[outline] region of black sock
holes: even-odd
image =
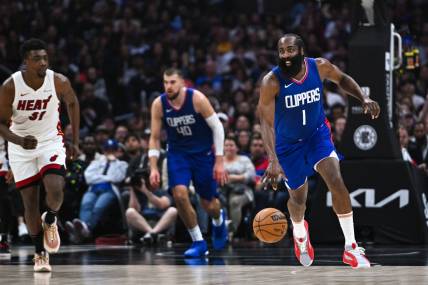
[[[43,231],[41,231],[36,235],[31,235],[31,240],[32,238],[33,243],[35,246],[35,251],[38,255],[39,254],[44,251],[45,251],[44,247],[43,238]]]
[[[54,223],[56,218],[57,212],[50,209],[48,209],[45,218],[44,222],[50,225],[50,224]]]

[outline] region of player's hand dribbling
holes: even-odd
[[[277,190],[278,183],[280,180],[280,176],[285,176],[281,166],[280,165],[277,159],[271,161],[270,162],[261,180],[264,185],[264,189],[266,190],[268,185],[270,184],[272,186],[273,190]]]
[[[214,178],[220,186],[224,186],[228,179],[227,174],[227,173],[224,168],[224,164],[222,160],[220,161],[216,161],[213,171],[214,172],[213,175]]]
[[[20,144],[23,148],[28,150],[36,148],[38,143],[37,139],[34,136],[28,135],[24,137],[23,137]]]
[[[150,173],[150,178],[149,176],[150,182],[151,187],[152,185],[152,189],[158,189],[160,185],[160,174],[158,170],[156,169],[152,169]]]
[[[362,101],[362,105],[364,112],[364,114],[370,113],[373,120],[374,119],[378,118],[378,117],[380,113],[380,109],[379,104],[375,101],[369,98],[365,98],[363,102]]]

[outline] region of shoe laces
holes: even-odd
[[[307,251],[307,234],[306,236],[302,242],[299,241],[300,238],[296,238],[296,242],[299,249],[301,253]]]
[[[349,250],[347,251],[355,255],[365,255],[365,248],[356,246],[355,248]]]
[[[55,224],[50,224],[52,225],[48,225],[47,231],[48,233],[48,237],[50,241],[51,241],[55,240],[57,227],[56,226]]]
[[[46,264],[49,263],[49,258],[47,254],[43,254],[43,253],[41,254],[35,254],[34,259],[33,257],[33,262],[38,263]]]

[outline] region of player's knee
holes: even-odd
[[[52,188],[54,189],[49,190],[47,196],[48,194],[48,199],[51,200],[59,202],[62,201],[63,197],[63,193],[62,189],[56,188]]]
[[[188,203],[189,200],[188,193],[183,191],[173,191],[174,202],[175,200],[176,204],[178,204],[182,205]]]

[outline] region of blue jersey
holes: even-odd
[[[276,140],[276,150],[277,154],[282,154],[287,151],[287,147],[296,143],[308,140],[326,120],[323,108],[323,102],[322,98],[323,90],[323,85],[318,72],[315,59],[311,58],[305,58],[306,73],[300,81],[293,79],[286,78],[281,72],[280,68],[276,65],[272,70],[278,80],[280,88],[275,103],[275,116],[274,125]]]
[[[208,125],[202,115],[196,112],[193,105],[193,89],[187,88],[183,104],[180,109],[177,109],[170,105],[170,104],[165,93],[161,95],[161,99],[163,112],[163,122],[166,128],[167,134],[167,143],[168,151],[177,152],[192,153],[207,152],[212,149],[213,141],[213,136],[211,128]]]

